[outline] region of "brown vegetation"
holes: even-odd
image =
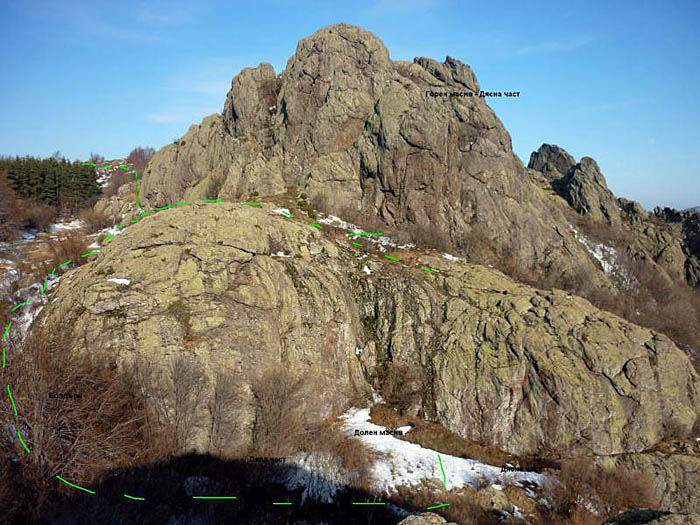
[[[72,265],[80,266],[88,262],[88,258],[81,256],[91,251],[88,247],[90,243],[82,231],[70,231],[57,237],[57,238],[48,240],[48,247],[51,259],[48,262],[48,267],[52,268],[70,260]]]
[[[52,341],[32,336],[20,351],[14,348],[7,368],[1,371],[3,385],[10,385],[17,411],[16,416],[10,403],[3,403],[0,418],[3,432],[0,436],[0,491],[3,503],[0,515],[5,523],[11,522],[13,516],[36,517],[52,509],[62,490],[56,482],[57,475],[82,486],[88,486],[102,474],[114,468],[133,465],[144,453],[140,430],[142,408],[132,396],[124,380],[109,363],[90,354],[71,355],[65,336],[58,334]],[[77,398],[65,399],[49,398],[49,393],[80,394]],[[29,450],[25,450],[18,437],[18,430]]]
[[[113,219],[103,212],[99,212],[92,209],[87,209],[79,212],[78,218],[83,221],[90,232],[97,232],[113,225],[114,223]]]

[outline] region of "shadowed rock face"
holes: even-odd
[[[209,449],[212,429],[209,407],[218,371],[231,372],[237,391],[237,416],[227,435],[227,446],[234,450],[250,443],[254,406],[250,383],[266,369],[279,362],[296,375],[309,378],[309,392],[301,408],[307,418],[324,418],[332,406],[342,406],[352,390],[362,393],[381,389],[388,364],[409,365],[428,386],[411,409],[470,439],[481,440],[518,454],[550,449],[558,453],[610,454],[645,450],[672,433],[687,435],[696,420],[698,409],[698,378],[686,355],[665,337],[594,308],[587,301],[558,291],[542,291],[516,283],[497,271],[427,254],[416,254],[415,265],[435,268],[437,273],[428,275],[414,267],[361,260],[344,242],[330,240],[325,233],[301,223],[282,221],[270,209],[224,204],[172,209],[143,219],[104,248],[97,261],[67,273],[36,325],[47,338],[61,330],[71,330],[74,351],[98,351],[121,366],[140,358],[164,370],[172,356],[184,356],[204,370],[204,397],[194,408],[192,446],[203,452]],[[175,384],[163,383],[154,392],[173,410]],[[361,271],[364,263],[373,270],[370,276]],[[291,257],[273,256],[281,251]]]
[[[468,250],[467,237],[475,226],[485,229],[498,252],[510,252],[526,268],[533,266],[566,273],[579,266],[594,269],[594,281],[602,285],[608,282],[596,263],[574,239],[562,240],[561,233],[569,229],[560,204],[552,199],[532,181],[532,175],[513,153],[510,136],[483,97],[427,97],[427,92],[477,92],[481,88],[470,66],[448,56],[444,62],[418,57],[413,62],[393,61],[379,38],[360,28],[343,24],[327,27],[300,41],[284,71],[277,77],[269,63],[243,70],[233,81],[222,115],[209,116],[177,142],[160,150],[152,160],[144,176],[142,195],[154,205],[196,198],[239,199],[255,191],[260,197],[283,192],[293,186],[316,198],[326,199],[333,209],[353,209],[381,219],[384,223],[443,235],[459,250]]]

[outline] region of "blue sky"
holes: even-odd
[[[93,150],[111,158],[124,156],[136,145],[163,147],[209,114],[221,111],[232,77],[245,67],[269,61],[279,73],[295,50],[297,41],[323,27],[340,21],[360,25],[382,38],[394,60],[425,56],[441,60],[450,55],[472,65],[484,90],[519,90],[522,97],[489,100],[512,136],[515,151],[526,164],[530,153],[544,142],[559,144],[577,158],[587,155],[597,159],[615,195],[636,199],[648,208],[662,204],[682,208],[700,203],[700,1],[666,1],[508,2],[391,1],[319,2],[134,1],[106,2],[0,0],[0,44],[3,48],[0,133],[0,154],[48,156],[57,149],[70,158],[85,159]]]

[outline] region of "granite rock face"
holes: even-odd
[[[295,188],[306,193],[311,201],[328,203],[324,211],[351,210],[381,221],[387,225],[446,239],[456,251],[470,251],[469,235],[477,229],[485,230],[497,254],[517,258],[525,268],[535,267],[561,275],[585,268],[599,286],[610,285],[609,280],[583,246],[571,237],[561,238],[569,228],[560,203],[547,196],[513,152],[509,134],[484,98],[477,95],[481,88],[470,66],[450,56],[443,62],[420,56],[412,62],[392,61],[385,46],[376,36],[358,27],[342,24],[327,27],[300,41],[285,69],[277,76],[268,63],[244,70],[234,79],[222,114],[208,117],[176,143],[166,146],[154,156],[143,177],[142,198],[154,206],[195,198],[241,199],[253,194],[263,197]],[[598,210],[600,203],[587,201],[591,165],[584,162],[571,184],[575,201]],[[559,161],[550,161],[562,168],[573,160],[561,150]]]
[[[267,207],[256,208],[226,203],[175,208],[145,218],[109,243],[94,262],[68,272],[35,325],[46,337],[69,329],[74,351],[99,351],[120,367],[140,359],[164,369],[173,356],[184,356],[204,371],[204,400],[193,409],[195,431],[189,446],[205,452],[211,444],[212,421],[206,399],[211,399],[220,370],[231,374],[238,396],[236,424],[229,429],[227,446],[237,450],[250,442],[254,414],[251,384],[261,372],[278,362],[296,375],[310,378],[310,394],[300,412],[311,418],[324,418],[332,407],[343,406],[352,391],[364,394],[383,388],[388,367],[406,364],[418,372],[417,380],[427,385],[410,409],[461,435],[515,453],[542,451],[577,454],[612,454],[643,451],[671,435],[687,436],[698,417],[698,378],[686,355],[665,337],[597,309],[584,300],[559,291],[543,291],[519,284],[497,271],[421,252],[412,255],[417,266],[429,266],[437,271],[429,275],[412,266],[360,259],[345,240],[333,240],[317,229],[299,222],[282,220]],[[157,393],[173,411],[175,385],[159,385]],[[365,263],[372,274],[361,271]]]

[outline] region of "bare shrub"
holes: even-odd
[[[171,381],[174,389],[174,404],[172,410],[172,426],[174,430],[177,448],[182,451],[192,440],[196,432],[196,425],[199,414],[199,408],[203,400],[206,387],[206,379],[202,365],[197,361],[179,355],[171,361],[170,366]]]
[[[389,363],[383,377],[382,386],[382,395],[388,404],[396,408],[400,414],[405,412],[420,402],[422,390],[422,378],[417,368],[401,363]]]
[[[500,523],[499,513],[488,510],[489,504],[474,489],[466,488],[458,493],[451,491],[445,491],[438,487],[424,484],[417,486],[399,486],[396,493],[389,498],[391,502],[403,508],[414,511],[424,511],[426,507],[433,505],[437,502],[448,504],[448,507],[441,508],[438,512],[450,522],[454,522],[463,525],[483,525]]]
[[[133,149],[129,154],[126,160],[129,163],[140,173],[144,172],[150,159],[155,155],[155,149],[151,147],[142,147],[140,146]]]
[[[113,220],[108,215],[103,212],[99,212],[91,208],[80,212],[79,219],[86,223],[88,230],[92,232],[96,232],[109,227],[114,224]]]
[[[0,481],[0,493],[12,495],[6,501],[12,503],[0,510],[2,521],[9,524],[12,515],[34,519],[52,509],[64,490],[54,483],[56,475],[87,487],[111,469],[132,466],[142,455],[141,421],[142,407],[131,397],[125,380],[107,360],[101,359],[92,353],[71,354],[67,338],[60,333],[51,339],[44,334],[30,336],[20,351],[15,351],[10,366],[2,370],[2,383],[10,385],[17,412],[16,416],[10,403],[3,403],[0,415],[0,427],[4,429],[0,439],[0,455],[6,463],[0,463],[0,469],[11,474]],[[18,438],[18,431],[30,451],[25,450]],[[53,398],[54,393],[73,396],[69,398]]]
[[[81,256],[90,252],[89,247],[89,241],[81,231],[73,231],[48,241],[48,247],[51,254],[52,266],[56,266],[69,260],[75,265],[80,265],[84,264],[88,261],[88,257]]]
[[[587,458],[580,458],[562,462],[560,477],[561,485],[553,490],[553,509],[560,517],[576,519],[579,523],[590,523],[586,520],[589,513],[585,509],[586,501],[598,507],[605,517],[613,517],[624,511],[639,507],[658,508],[660,501],[651,481],[641,473],[633,472],[621,466],[610,469],[597,468],[593,461]]]
[[[239,415],[239,409],[237,408],[240,404],[241,400],[236,389],[236,384],[232,374],[225,372],[218,372],[215,378],[214,387],[214,394],[209,404],[209,408],[211,417],[210,446],[212,449],[220,453],[226,449],[226,445],[230,438],[230,430],[235,425]]]
[[[56,220],[57,214],[56,208],[33,199],[26,199],[21,202],[26,218],[26,223],[28,227],[43,231],[47,230]]]
[[[263,455],[273,452],[277,455],[284,455],[300,449],[300,441],[305,432],[303,420],[301,412],[303,387],[303,379],[295,377],[289,370],[279,363],[266,370],[264,374],[253,381],[251,385],[255,402],[255,419],[253,427],[252,446],[254,451]]]
[[[130,182],[130,177],[124,172],[120,170],[114,170],[107,180],[102,190],[102,196],[107,198],[112,197],[118,194],[121,187]]]

